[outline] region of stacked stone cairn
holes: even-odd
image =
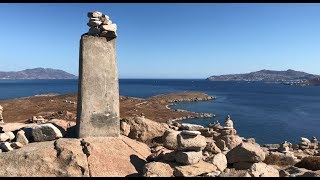
[[[0,123],[4,123],[3,116],[2,117],[3,109],[3,108],[0,104]]]
[[[253,138],[246,139],[242,138],[238,135],[230,116],[227,116],[224,126],[223,126],[218,122],[210,123],[207,128],[199,125],[175,122],[170,122],[169,126],[171,129],[166,131],[162,137],[163,144],[151,148],[152,154],[146,159],[150,162],[144,166],[143,170],[144,176],[175,176],[203,176],[207,177],[226,176],[230,176],[234,172],[238,173],[240,171],[244,173],[238,176],[258,177],[263,176],[270,176],[279,177],[279,171],[271,166],[264,163],[266,152],[257,144]]]
[[[89,21],[87,24],[90,28],[87,34],[88,35],[92,36],[96,36],[105,37],[111,39],[116,38],[117,36],[116,29],[117,31],[117,25],[112,23],[112,22],[107,15],[100,13],[102,12],[95,11],[93,12],[89,12],[87,15],[89,19]]]

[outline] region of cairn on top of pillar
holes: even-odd
[[[80,41],[79,68],[79,81],[77,111],[77,138],[92,137],[118,137],[120,134],[120,123],[119,88],[117,67],[116,60],[116,25],[110,21],[109,17],[99,12],[96,11],[87,13],[90,20],[87,25],[91,27],[88,33],[82,34]]]
[[[108,39],[112,39],[117,37],[117,32],[116,34],[117,26],[117,25],[113,23],[112,22],[108,16],[100,12],[96,11],[92,12],[89,12],[87,15],[89,19],[89,21],[87,24],[90,28],[87,34],[85,35],[97,36],[101,37],[105,37]]]

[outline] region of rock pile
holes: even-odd
[[[87,34],[87,35],[96,36],[100,36],[108,38],[116,38],[117,36],[116,29],[117,31],[117,25],[112,23],[112,22],[108,16],[97,11],[93,11],[95,12],[89,12],[87,15],[89,19],[89,21],[87,24],[90,28]]]
[[[53,119],[55,120],[46,121],[45,123],[37,124],[29,124],[31,125],[26,124],[26,125],[13,130],[0,133],[0,151],[3,152],[12,151],[12,150],[21,148],[26,145],[30,143],[37,142],[49,141],[58,139],[66,136],[69,123],[65,122],[64,124],[63,121],[65,120],[59,120]]]
[[[3,108],[0,104],[0,123],[4,123],[2,114],[3,112]]]

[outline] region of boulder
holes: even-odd
[[[220,139],[218,139],[215,144],[216,144],[218,148],[222,151],[225,151],[229,149],[227,148],[224,140]]]
[[[100,25],[101,24],[103,23],[100,21],[90,21],[86,24],[90,27],[95,27]]]
[[[88,32],[88,35],[96,35],[100,34],[100,29],[97,27],[91,27]],[[95,22],[97,22],[96,20]]]
[[[301,175],[304,174],[304,173],[310,171],[304,168],[300,168],[293,166],[290,167],[285,169],[281,172],[281,175],[279,171],[280,176],[287,176],[289,174],[290,177],[296,177]]]
[[[226,147],[231,150],[232,149],[234,148],[243,142],[241,138],[242,137],[240,137],[237,135],[227,135],[219,137],[222,138],[220,139],[225,141],[225,143]]]
[[[227,168],[227,159],[225,155],[221,153],[217,153],[219,154],[214,155],[211,162],[216,166],[219,171],[222,171]]]
[[[320,170],[320,156],[306,156],[308,157],[304,157],[301,161],[294,165],[297,167],[302,168],[303,168],[314,171]]]
[[[62,138],[63,136],[61,132],[57,127],[50,123],[46,124],[43,124],[33,127],[32,132],[32,134],[34,141],[39,142],[45,141],[49,141],[54,140],[58,138]]]
[[[9,139],[10,141],[14,139],[15,137],[14,133],[10,131],[4,133],[9,137]]]
[[[25,137],[25,132],[22,130],[21,130],[17,132],[16,137],[16,142],[18,142],[24,145],[28,144],[29,142],[26,136]]]
[[[226,169],[222,172],[221,173],[219,176],[220,177],[252,177],[250,176],[252,175],[248,174],[248,170],[237,170],[233,168],[229,169],[228,168]]]
[[[102,31],[100,34],[101,37],[112,38],[118,37],[117,36],[117,35],[116,31]]]
[[[235,129],[231,128],[225,128],[220,131],[220,132],[222,136],[229,135],[236,135],[237,131]]]
[[[125,135],[123,136],[128,136],[130,132],[130,125],[124,121],[121,121],[120,124],[120,130],[121,134]]]
[[[221,151],[218,147],[214,142],[209,142],[208,144],[207,142],[206,148],[205,146],[204,150],[214,153],[214,154],[221,153]]]
[[[148,177],[156,176],[159,177],[172,177],[173,175],[173,170],[170,165],[162,162],[152,162],[144,165],[143,170],[143,176]]]
[[[193,124],[185,123],[181,123],[180,129],[181,128],[183,130],[200,131],[199,130],[205,127],[202,127],[204,126]]]
[[[200,135],[195,136],[191,135],[180,134],[177,136],[178,150],[185,151],[199,151],[203,150],[206,146],[206,138],[204,136]]]
[[[102,17],[103,14],[101,12],[95,11],[94,12],[90,12],[87,14],[88,18],[98,18]]]
[[[168,148],[166,149],[176,150],[178,147],[177,137],[179,133],[181,132],[172,130],[168,130],[163,134],[162,139],[164,147]]]
[[[228,163],[245,162],[259,162],[264,160],[265,158],[265,154],[263,150],[261,149],[259,144],[248,143],[244,142],[245,143],[242,143],[228,152],[226,156],[227,156]]]
[[[297,161],[295,157],[290,155],[287,155],[283,153],[275,152],[271,152],[270,154],[266,155],[265,160],[263,162],[269,165],[276,165],[282,167],[292,166],[297,163]]]
[[[174,169],[174,176],[179,177],[192,177],[204,174],[213,172],[217,170],[217,167],[214,165],[213,164],[202,161],[201,161],[197,163],[196,164],[179,166],[175,166]]]
[[[199,152],[192,151],[186,152],[178,151],[176,154],[175,158],[176,162],[186,165],[189,165],[198,163],[202,158],[202,151],[197,151]]]
[[[309,144],[310,143],[312,142],[308,139],[304,137],[301,137],[301,142],[305,142]]]
[[[316,170],[318,171],[309,171],[304,173],[304,174],[297,176],[298,177],[320,177],[320,170]]]
[[[162,156],[163,160],[168,161],[170,162],[175,160],[176,155],[176,151],[171,151],[173,150],[169,151],[171,150],[167,151],[163,151]]]
[[[162,137],[165,131],[170,129],[168,125],[165,123],[160,123],[147,119],[143,117],[133,117],[131,118],[123,119],[123,121],[130,125],[130,132],[128,136],[128,137],[150,145],[151,143],[157,139]]]
[[[265,163],[260,162],[258,163],[254,163],[251,167],[249,171],[249,174],[254,177],[279,177],[279,171],[270,165],[265,164]]]

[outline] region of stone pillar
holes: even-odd
[[[106,37],[98,35],[93,36],[93,35],[84,34],[81,38],[80,43],[79,74],[78,104],[77,121],[77,137],[81,138],[86,137],[116,137],[120,135],[120,121],[119,98],[119,91],[118,76],[116,60],[116,38]]]

